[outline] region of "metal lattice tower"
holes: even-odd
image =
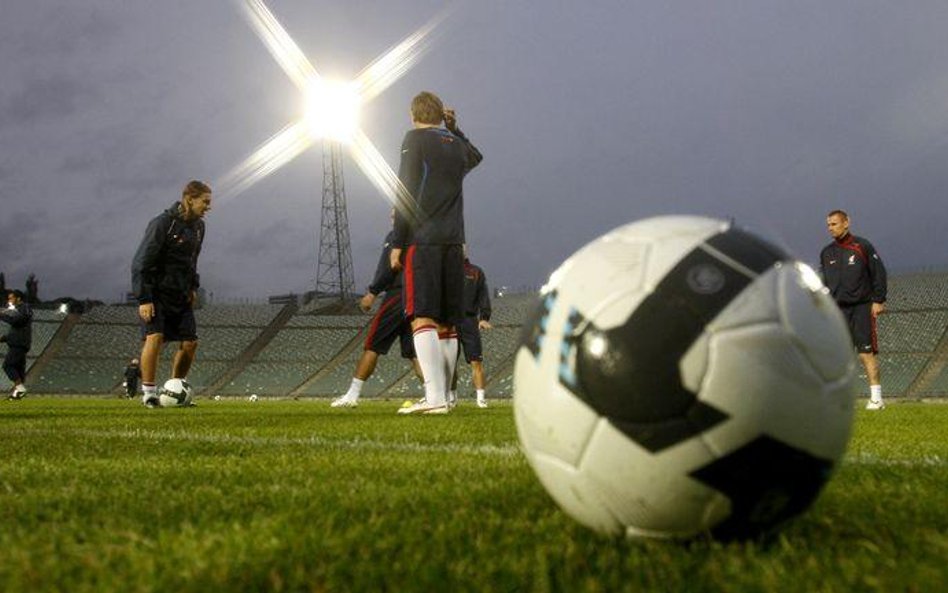
[[[329,295],[337,295],[341,301],[349,301],[354,291],[354,282],[342,162],[342,151],[339,142],[327,140],[323,142],[323,183],[321,225],[316,280],[316,294]]]

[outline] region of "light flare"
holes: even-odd
[[[356,83],[364,103],[369,101],[390,86],[415,65],[430,48],[434,40],[432,34],[440,23],[445,20],[449,14],[448,8],[431,19],[415,32],[411,34],[368,65],[356,78]]]
[[[290,124],[263,144],[246,159],[228,173],[216,184],[215,192],[218,201],[238,195],[292,160],[307,149],[314,141],[305,122],[301,120]]]
[[[305,116],[310,132],[316,140],[322,138],[348,143],[352,140],[359,128],[359,112],[362,101],[355,84],[316,79],[307,87]]]
[[[300,90],[305,91],[312,80],[318,79],[319,75],[315,69],[280,23],[261,0],[245,0],[243,3],[244,13],[248,21],[274,58],[293,82]]]
[[[262,0],[242,0],[243,12],[251,26],[292,81],[306,96],[307,105],[305,117],[287,126],[261,146],[217,183],[217,202],[234,197],[277,170],[310,147],[313,142],[323,138],[346,143],[355,162],[372,183],[394,207],[410,219],[416,219],[419,211],[412,197],[371,141],[358,126],[359,107],[378,95],[411,69],[431,46],[435,30],[448,16],[451,9],[445,9],[364,68],[353,82],[335,83],[324,80]]]
[[[411,194],[388,164],[372,142],[362,131],[358,129],[350,146],[350,153],[356,163],[370,181],[382,194],[385,198],[405,216],[413,221],[418,219],[419,209]]]

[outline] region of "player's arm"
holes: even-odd
[[[462,140],[466,148],[466,173],[475,167],[484,159],[479,150],[474,146],[458,126],[456,113],[453,109],[445,108],[443,115],[446,128],[454,135]]]
[[[871,296],[872,300],[871,310],[873,315],[876,316],[885,312],[885,304],[887,297],[887,271],[880,257],[872,244],[864,240],[864,247],[866,251],[867,259],[867,265],[871,282],[872,294]]]
[[[202,250],[203,243],[205,232],[204,222],[199,220],[199,234],[197,240],[197,244],[194,255],[194,267],[191,282],[191,289],[189,295],[189,299],[192,306],[196,303],[198,290],[200,287],[200,275],[197,271],[197,263]]]
[[[417,209],[420,198],[420,193],[423,176],[423,158],[417,134],[410,132],[405,136],[402,144],[398,178],[409,194],[403,199],[412,200],[411,204],[396,203],[394,221],[392,247],[390,254],[390,267],[396,271],[401,269],[401,257],[402,251],[410,242],[412,230],[409,218],[411,212]]]
[[[481,329],[489,329],[492,311],[488,285],[486,280],[486,276],[481,269],[478,281],[478,300],[477,304],[479,312],[479,317],[482,323],[487,325]]]
[[[139,314],[146,322],[150,320],[154,313],[153,303],[155,290],[154,281],[154,272],[162,251],[164,238],[167,230],[162,222],[162,217],[157,217],[148,224],[142,240],[133,258],[132,267],[132,290],[139,303]]]

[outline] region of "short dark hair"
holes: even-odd
[[[186,185],[182,193],[182,197],[197,198],[204,194],[212,193],[210,186],[203,182],[196,180],[192,180]]]
[[[439,97],[433,93],[426,91],[422,91],[412,99],[411,106],[411,111],[412,119],[419,123],[434,125],[438,125],[443,121],[444,111],[443,103]]]
[[[844,220],[848,220],[849,218],[848,214],[844,211],[840,209],[835,209],[830,212],[826,217],[829,218],[835,216],[840,216]]]

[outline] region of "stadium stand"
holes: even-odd
[[[197,311],[200,339],[197,362],[189,379],[204,395],[244,396],[253,393],[272,396],[335,397],[346,390],[361,350],[369,315],[324,313],[333,304],[323,298],[298,308],[294,305],[211,305]],[[138,355],[140,336],[136,308],[128,306],[99,306],[63,324],[63,316],[51,310],[39,310],[34,318],[34,344],[29,361],[31,368],[28,383],[35,392],[115,395],[121,393],[122,372],[129,359]],[[925,273],[891,277],[887,312],[879,321],[883,384],[886,395],[917,398],[948,397],[948,273]],[[488,398],[511,396],[513,365],[522,324],[536,300],[535,294],[515,294],[493,299],[492,330],[483,333]],[[362,390],[365,396],[408,400],[419,396],[421,388],[409,362],[400,358],[396,344],[388,356],[380,357],[376,372]],[[470,368],[462,361],[459,367],[459,390],[463,398],[471,397]],[[160,372],[167,375],[174,346],[164,352]],[[864,376],[854,387],[858,395],[867,393]],[[5,378],[1,379],[0,388],[10,388]]]

